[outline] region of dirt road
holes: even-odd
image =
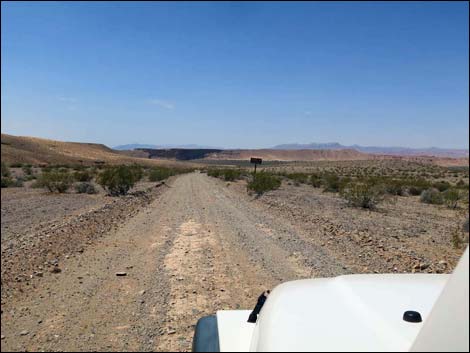
[[[46,273],[37,287],[2,306],[2,350],[70,350],[130,350],[134,351],[167,350],[190,351],[194,325],[200,316],[211,314],[220,309],[252,308],[261,292],[283,281],[341,272],[341,264],[335,259],[331,259],[301,234],[286,220],[277,218],[262,208],[250,197],[232,190],[223,182],[199,173],[193,173],[177,177],[161,196],[116,230],[108,233],[79,256],[67,259],[61,266],[63,272],[56,274]],[[126,276],[117,276],[117,272],[125,272]]]

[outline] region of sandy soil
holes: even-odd
[[[61,272],[43,271],[42,277],[33,276],[22,293],[8,282],[11,289],[2,299],[2,350],[91,351],[139,351],[190,350],[194,326],[198,318],[222,309],[252,308],[261,292],[287,280],[361,272],[410,272],[414,271],[449,272],[462,251],[451,248],[447,233],[455,215],[417,202],[412,198],[389,202],[377,213],[348,208],[334,195],[322,193],[307,186],[286,185],[259,198],[247,195],[243,182],[229,183],[198,173],[190,173],[170,180],[167,185],[144,192],[145,202],[136,196],[122,207],[122,213],[107,208],[101,213],[113,215],[113,224],[97,236],[84,237],[83,249],[66,257],[59,257],[59,265],[49,263],[48,268],[60,267]],[[84,229],[97,220],[94,212],[82,219]],[[51,243],[60,242],[61,233],[53,233]],[[2,263],[4,251],[2,240]]]

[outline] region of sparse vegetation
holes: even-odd
[[[122,165],[118,166],[114,166],[105,168],[101,173],[98,178],[98,183],[107,191],[109,195],[113,196],[126,195],[131,188],[141,179],[143,175],[142,168],[138,166],[131,166]]]
[[[349,204],[353,206],[358,207],[370,209],[375,209],[379,202],[383,201],[384,193],[384,189],[379,186],[370,184],[368,183],[354,182],[346,185],[341,191],[341,196],[348,201]]]
[[[389,180],[384,183],[384,191],[388,194],[398,196],[406,196],[407,192],[406,181],[393,179]]]
[[[236,169],[226,168],[225,169],[219,168],[210,168],[206,171],[209,176],[218,178],[222,179],[226,181],[234,181],[242,178],[244,174],[244,171],[240,169]]]
[[[169,168],[163,167],[155,167],[151,169],[150,170],[148,175],[149,181],[154,182],[163,180],[175,174],[175,171]]]
[[[75,185],[75,189],[77,193],[96,194],[97,192],[96,188],[95,187],[92,183],[88,182],[81,182]]]
[[[24,174],[28,176],[31,176],[33,173],[32,165],[30,164],[26,164],[24,165],[23,165],[22,169]]]
[[[22,168],[23,164],[23,163],[16,162],[9,165],[11,166],[9,167],[14,168]]]
[[[231,169],[226,169],[225,171],[224,169],[223,177],[225,181],[234,181],[240,179],[243,174],[241,170]]]
[[[322,184],[324,186],[323,191],[328,192],[339,192],[340,188],[340,179],[338,175],[334,174],[327,174],[323,177]]]
[[[435,183],[433,186],[441,192],[443,192],[447,190],[451,187],[450,183],[449,183],[445,181],[442,181]]]
[[[316,188],[320,188],[322,184],[322,177],[317,174],[312,174],[310,178],[310,182],[313,187]]]
[[[447,190],[443,193],[443,197],[444,201],[448,208],[452,209],[456,209],[460,200],[464,198],[463,197],[462,193],[458,190],[454,188],[452,188]]]
[[[444,203],[444,199],[442,195],[439,191],[440,190],[433,188],[429,188],[431,189],[424,190],[421,195],[420,198],[421,202],[425,203],[430,204],[440,205]]]
[[[73,182],[73,177],[69,171],[65,168],[61,168],[43,172],[38,179],[37,184],[42,187],[46,188],[50,192],[65,193],[71,186]]]
[[[1,188],[5,188],[11,186],[12,182],[11,174],[10,170],[6,164],[7,163],[1,162]]]
[[[295,185],[298,186],[302,183],[303,184],[307,184],[309,181],[309,175],[305,173],[293,173],[289,174],[286,174],[285,177],[289,178],[287,179],[293,180]]]
[[[80,182],[89,182],[93,179],[93,175],[90,171],[86,170],[78,170],[73,173],[74,180]]]
[[[259,195],[263,194],[265,192],[279,188],[281,184],[280,178],[267,172],[262,171],[253,175],[253,179],[248,183],[247,188],[255,192]]]

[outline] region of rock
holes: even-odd
[[[176,333],[176,330],[173,330],[171,329],[166,332],[168,333],[166,334],[171,335]]]
[[[440,260],[438,264],[442,266],[447,266],[448,265],[447,261],[443,260]]]
[[[7,337],[5,335],[1,335],[1,340],[5,339]]]
[[[141,290],[139,293],[140,296],[144,295],[146,292],[146,290]]]
[[[56,274],[62,272],[62,270],[58,267],[53,267],[50,271],[51,273],[55,273]]]
[[[29,331],[25,330],[24,330],[19,333],[21,334],[19,335],[24,336],[29,334]]]
[[[116,276],[127,276],[127,273],[125,272],[116,272]]]

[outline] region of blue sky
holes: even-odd
[[[111,146],[134,142],[158,144],[199,144],[226,147],[269,147],[280,143],[337,141],[344,144],[423,147],[430,146],[468,148],[469,128],[469,10],[467,2],[319,3],[269,2],[257,3],[228,2],[214,3],[90,2],[37,3],[1,2],[1,112],[2,132],[72,141],[100,142]]]

